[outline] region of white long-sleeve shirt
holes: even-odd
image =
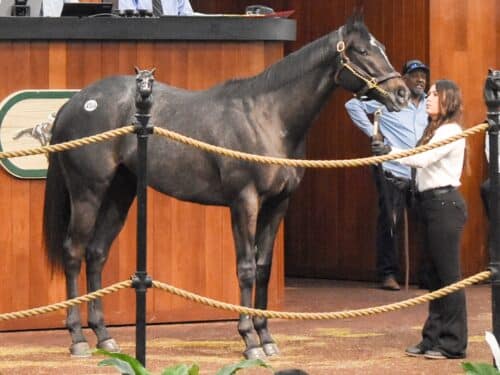
[[[460,178],[462,173],[465,149],[466,142],[464,138],[448,144],[422,153],[399,159],[397,161],[406,165],[417,168],[416,173],[416,182],[417,190],[420,192],[430,189],[447,186],[457,187],[461,185]],[[441,125],[435,132],[429,143],[433,143],[461,133],[462,129],[459,124],[455,123]],[[393,154],[403,151],[394,147],[389,154]]]

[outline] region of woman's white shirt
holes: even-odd
[[[399,159],[397,161],[406,165],[417,168],[416,173],[416,182],[417,190],[420,192],[430,189],[447,186],[452,186],[457,187],[461,185],[460,180],[463,167],[465,148],[466,142],[463,138],[448,144],[422,153]],[[458,123],[442,124],[435,132],[429,143],[430,144],[440,141],[461,133],[462,129]],[[393,148],[389,154],[393,154],[403,151],[400,149]]]

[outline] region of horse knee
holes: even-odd
[[[238,264],[237,271],[240,287],[244,288],[253,287],[254,281],[255,283],[256,272],[256,268],[254,264],[241,264],[243,265],[239,265]]]
[[[98,271],[102,269],[106,260],[106,252],[103,248],[94,246],[89,246],[86,251],[86,260],[88,271]]]
[[[64,267],[67,273],[74,273],[74,272],[78,273],[80,269],[83,256],[83,252],[80,247],[75,247],[71,245],[71,241],[67,240],[64,245],[63,258]]]

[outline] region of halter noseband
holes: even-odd
[[[353,64],[345,52],[346,46],[342,36],[342,27],[339,31],[340,39],[337,43],[336,49],[340,57],[340,61],[341,67],[337,71],[334,78],[335,83],[339,84],[339,76],[344,68],[349,70],[353,75],[362,80],[365,84],[355,94],[355,96],[360,97],[370,90],[375,89],[380,92],[384,96],[391,96],[388,92],[380,87],[379,84],[393,78],[402,77],[398,72],[389,73],[379,78],[376,78],[363,71],[359,66]]]

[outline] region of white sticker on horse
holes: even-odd
[[[85,110],[89,112],[90,112],[94,111],[97,107],[98,105],[96,101],[92,99],[85,102],[84,107]]]

